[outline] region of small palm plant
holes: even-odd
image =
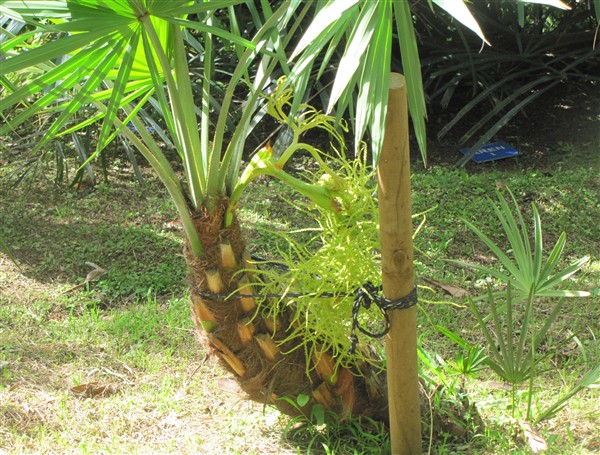
[[[301,142],[301,134],[308,128],[320,127],[333,134],[340,122],[302,105],[302,95],[311,77],[311,69],[322,50],[328,48],[318,75],[323,74],[338,44],[349,36],[336,81],[332,103],[342,100],[338,116],[351,104],[352,87],[360,86],[355,132],[358,140],[370,124],[375,162],[384,131],[393,25],[395,21],[409,87],[411,110],[424,151],[424,102],[411,12],[407,1],[391,0],[378,2],[337,0],[300,2],[288,0],[273,8],[268,2],[229,0],[196,1],[192,0],[43,0],[37,1],[7,0],[0,3],[0,14],[28,26],[4,31],[9,37],[0,42],[0,81],[6,93],[0,114],[6,121],[0,132],[5,135],[41,112],[51,115],[52,124],[32,151],[42,151],[56,136],[69,134],[96,121],[101,121],[95,157],[120,133],[146,158],[166,187],[179,213],[186,237],[185,254],[190,271],[192,310],[197,327],[205,332],[209,345],[239,378],[242,385],[253,399],[278,404],[287,402],[278,398],[309,394],[311,401],[332,409],[365,414],[385,413],[385,392],[370,394],[362,376],[345,367],[333,372],[329,361],[308,358],[287,341],[292,322],[286,312],[269,318],[257,317],[258,303],[254,300],[252,264],[248,260],[235,209],[242,192],[257,175],[266,174],[286,181],[320,206],[338,210],[336,176],[320,158],[317,150]],[[284,150],[262,149],[241,173],[245,140],[263,112],[267,88],[276,84],[273,75],[276,69],[289,76],[288,82],[297,92],[293,101],[283,85],[278,88],[268,108],[276,118],[287,121],[293,132],[293,142]],[[217,39],[231,43],[238,61],[226,85],[216,122],[212,124],[214,56]],[[327,176],[327,184],[308,183],[292,177],[281,169],[297,150],[306,150],[315,158]],[[139,113],[151,101],[184,167],[181,179]],[[199,50],[203,64],[198,107],[195,102],[195,81],[191,79],[188,57],[191,47]],[[244,38],[236,17],[236,5],[244,3],[256,21],[256,31],[252,39]],[[244,84],[250,89],[237,123],[226,135],[237,85]],[[480,33],[463,2],[434,0]],[[296,63],[292,68],[287,50],[301,24],[313,12],[315,19],[293,54]],[[86,112],[86,121],[73,122],[74,114]],[[288,108],[299,115],[295,121],[284,115]],[[229,21],[223,22],[217,11],[226,9]],[[238,289],[246,290],[246,298],[235,294]]]
[[[532,421],[532,403],[537,365],[540,359],[539,349],[557,318],[568,297],[588,297],[590,292],[556,288],[584,266],[590,260],[588,255],[561,269],[559,267],[566,241],[566,233],[562,233],[544,263],[543,239],[540,215],[536,206],[532,204],[534,232],[531,241],[521,210],[513,194],[508,191],[513,204],[513,209],[501,193],[497,192],[498,204],[492,205],[509,243],[512,258],[497,244],[472,223],[466,222],[469,227],[500,260],[503,270],[457,261],[453,262],[476,269],[506,285],[506,290],[494,291],[490,286],[484,296],[468,300],[469,305],[485,338],[489,355],[484,362],[513,388],[513,413],[517,386],[528,380],[528,398],[526,412],[526,420]],[[445,331],[446,335],[468,349],[473,349],[471,345],[456,334]],[[558,299],[543,318],[539,309],[549,304],[549,299]],[[478,299],[486,301],[489,311],[487,315],[477,304]]]

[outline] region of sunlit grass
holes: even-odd
[[[50,185],[36,184],[27,195],[1,189],[2,215],[0,234],[7,239],[22,270],[0,255],[0,449],[13,453],[97,453],[103,451],[119,453],[220,453],[224,454],[305,453],[309,441],[335,449],[333,453],[368,453],[370,441],[386,439],[381,432],[369,436],[366,425],[361,434],[352,436],[352,428],[339,424],[283,441],[287,419],[271,409],[244,401],[229,381],[230,375],[218,368],[196,340],[186,301],[185,263],[181,255],[182,233],[175,223],[175,211],[161,186],[149,178],[146,189],[120,180],[90,194],[67,193]],[[567,232],[566,262],[589,253],[593,258],[573,280],[572,287],[592,291],[593,297],[567,303],[546,344],[557,352],[543,361],[534,406],[541,408],[578,381],[584,371],[600,360],[597,322],[600,318],[600,245],[597,167],[577,165],[556,173],[494,169],[476,173],[438,168],[413,174],[414,213],[434,208],[415,240],[415,265],[421,289],[419,341],[426,350],[448,361],[454,360],[458,349],[434,329],[437,323],[483,342],[464,303],[422,280],[428,278],[479,293],[488,277],[448,264],[445,260],[491,261],[489,252],[465,227],[461,219],[468,219],[502,242],[486,196],[492,196],[499,181],[512,188],[528,218],[531,201],[538,205],[548,243],[554,242],[563,229]],[[496,376],[486,372],[472,378],[455,376],[456,384],[477,407],[486,426],[459,443],[450,435],[436,439],[432,453],[526,454],[528,449],[511,416],[509,392],[498,388]],[[260,182],[243,202],[241,217],[248,234],[250,251],[275,260],[282,245],[273,231],[305,227],[310,223],[283,201],[296,197],[277,182]],[[577,394],[556,418],[543,423],[538,429],[550,445],[549,453],[593,454],[600,448],[596,389]],[[92,383],[116,386],[116,394],[88,399],[71,392],[74,386]],[[110,270],[100,280],[71,292],[64,292],[85,279],[88,260]],[[527,398],[521,394],[517,398],[523,405]],[[460,400],[451,394],[446,400]]]

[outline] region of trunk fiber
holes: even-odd
[[[253,294],[258,273],[252,273],[252,266],[247,260],[245,246],[237,220],[227,229],[223,228],[226,201],[221,201],[212,211],[205,210],[194,220],[206,254],[201,258],[194,257],[188,247],[185,251],[190,273],[192,316],[198,332],[203,339],[209,352],[217,355],[225,367],[235,375],[241,387],[251,400],[273,405],[288,415],[296,415],[300,412],[281,398],[286,397],[295,400],[302,394],[309,396],[310,400],[302,410],[302,414],[309,415],[313,405],[317,403],[343,417],[350,415],[364,415],[380,420],[387,420],[387,397],[385,383],[385,372],[370,365],[356,365],[352,368],[334,367],[335,361],[326,353],[319,358],[310,359],[308,366],[304,350],[285,340],[292,330],[291,315],[285,312],[274,317],[264,317],[269,301],[260,302],[250,297],[229,299],[210,297],[205,293],[227,295],[239,289],[241,294]]]

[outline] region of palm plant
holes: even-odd
[[[242,386],[252,399],[275,404],[287,411],[297,412],[279,397],[307,394],[312,398],[304,407],[309,410],[316,403],[339,412],[385,416],[385,393],[369,394],[365,382],[346,368],[336,368],[328,355],[309,359],[288,340],[291,321],[286,311],[262,313],[253,295],[253,267],[247,256],[235,210],[243,191],[252,180],[263,173],[280,178],[323,207],[338,210],[335,200],[335,173],[328,168],[317,149],[301,142],[301,135],[310,128],[321,128],[341,140],[332,119],[299,102],[295,121],[288,124],[293,134],[290,145],[278,155],[268,146],[257,153],[243,173],[241,169],[245,141],[251,129],[266,110],[279,121],[289,121],[285,113],[293,102],[291,90],[273,79],[275,68],[289,73],[285,50],[294,32],[314,5],[286,1],[273,11],[264,2],[261,14],[252,3],[247,3],[260,24],[252,39],[244,39],[237,28],[235,5],[242,0],[222,0],[199,3],[184,0],[168,2],[133,0],[106,2],[99,0],[63,0],[34,2],[6,1],[0,6],[2,15],[27,24],[26,29],[2,42],[2,54],[8,56],[2,65],[2,82],[7,93],[2,104],[2,114],[7,121],[0,131],[4,135],[42,111],[53,118],[51,126],[32,151],[42,151],[56,136],[70,134],[95,121],[101,121],[95,154],[99,154],[119,132],[146,158],[165,185],[181,218],[186,238],[185,254],[189,269],[192,316],[200,332],[204,333],[208,345],[239,378]],[[215,123],[211,124],[215,38],[233,43],[238,61],[227,84]],[[281,169],[298,149],[312,154],[327,174],[333,185],[311,184],[291,176]],[[180,157],[185,176],[181,180],[160,147],[159,139],[150,131],[140,113],[150,100],[161,117],[162,124]],[[186,42],[200,50],[203,64],[198,122]],[[246,84],[250,89],[233,131],[226,131],[238,84]],[[215,13],[220,8],[228,8],[229,30]],[[73,114],[84,110],[89,113],[83,122],[73,122]],[[268,100],[264,93],[268,87],[275,92]],[[240,288],[246,297],[232,296]],[[378,401],[370,403],[370,396],[376,396]],[[34,37],[37,45],[27,44]]]
[[[556,289],[588,262],[590,258],[586,256],[561,269],[559,268],[566,241],[566,233],[562,233],[544,262],[544,246],[541,220],[537,207],[532,203],[533,221],[533,238],[531,239],[521,210],[515,197],[509,190],[512,208],[501,193],[497,192],[498,203],[492,206],[510,245],[510,254],[472,223],[466,222],[469,228],[478,236],[500,261],[504,270],[458,261],[451,261],[478,270],[506,285],[506,290],[493,292],[490,286],[486,295],[474,299],[468,298],[469,306],[485,338],[489,355],[484,361],[491,369],[512,386],[513,414],[517,385],[528,380],[528,397],[526,419],[532,420],[532,404],[536,368],[541,356],[538,351],[558,317],[567,297],[588,297],[590,292],[565,289]],[[475,349],[466,340],[446,329],[441,329],[444,334],[467,350]],[[549,315],[541,316],[538,306],[548,306],[548,299],[559,299],[550,308]],[[490,315],[485,315],[477,304],[477,300],[487,300]],[[597,380],[597,376],[590,376],[589,380]]]
[[[281,397],[311,396],[306,408],[316,403],[332,410],[385,416],[385,396],[379,384],[374,391],[365,381],[365,374],[355,374],[351,365],[335,368],[328,355],[308,358],[290,342],[293,320],[284,308],[281,312],[262,311],[253,294],[255,277],[235,213],[242,192],[257,175],[265,174],[284,180],[321,207],[338,210],[336,176],[311,145],[301,143],[301,135],[309,128],[321,128],[335,136],[344,109],[356,112],[355,131],[357,142],[370,125],[375,162],[383,138],[394,21],[397,26],[404,67],[409,85],[410,107],[423,153],[425,149],[424,104],[411,12],[406,1],[388,0],[379,2],[336,0],[325,2],[287,0],[274,9],[266,2],[260,2],[262,12],[252,2],[240,0],[193,1],[121,0],[51,0],[27,1],[9,0],[0,2],[1,15],[28,25],[1,43],[2,65],[0,79],[5,91],[1,114],[7,120],[0,133],[5,134],[42,112],[52,115],[53,123],[33,151],[42,151],[56,136],[69,134],[100,120],[96,156],[120,133],[145,157],[165,185],[181,218],[186,238],[185,255],[190,271],[192,314],[198,328],[205,334],[209,346],[239,378],[242,386],[252,398],[292,410]],[[334,85],[330,109],[338,102],[337,120],[315,111],[301,101],[315,62],[323,49],[330,49],[320,63],[319,76],[326,69],[335,47],[348,37]],[[242,159],[246,138],[266,108],[276,119],[287,122],[293,137],[285,150],[262,149],[241,173]],[[212,124],[214,56],[217,39],[232,43],[238,61],[226,85],[216,121]],[[298,149],[310,152],[327,176],[328,184],[308,183],[289,175],[281,168]],[[184,179],[180,178],[140,114],[151,101],[183,165]],[[243,38],[236,18],[237,4],[245,3],[257,25],[252,39]],[[190,78],[188,51],[196,48],[202,61],[199,110],[194,99],[195,82]],[[226,139],[237,84],[244,84],[250,89],[230,138]],[[462,1],[435,1],[480,33]],[[314,11],[314,20],[290,57],[285,53],[301,23]],[[276,85],[273,75],[276,69],[289,76]],[[74,114],[85,110],[89,114],[84,121],[73,122]],[[216,11],[227,8],[229,20],[223,23]],[[268,104],[263,93],[272,86],[277,87]],[[358,85],[359,95],[355,110],[351,90]]]

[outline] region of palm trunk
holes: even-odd
[[[208,298],[210,294],[226,295],[242,288],[242,294],[253,294],[252,283],[255,278],[245,257],[245,246],[237,220],[228,228],[223,228],[226,201],[220,201],[212,211],[204,210],[194,221],[205,251],[202,258],[194,257],[186,246],[185,252],[190,272],[192,318],[210,353],[218,355],[225,367],[235,375],[241,387],[253,401],[274,405],[286,414],[295,415],[300,412],[280,397],[286,397],[295,401],[301,393],[312,398],[301,412],[308,416],[315,402],[343,416],[364,415],[380,420],[387,420],[387,401],[385,389],[385,372],[368,365],[355,365],[351,369],[340,367],[335,370],[333,359],[326,353],[318,359],[311,359],[308,366],[304,349],[298,349],[289,341],[285,341],[292,329],[290,314],[283,312],[273,318],[264,318],[266,301],[259,304],[252,298]]]

